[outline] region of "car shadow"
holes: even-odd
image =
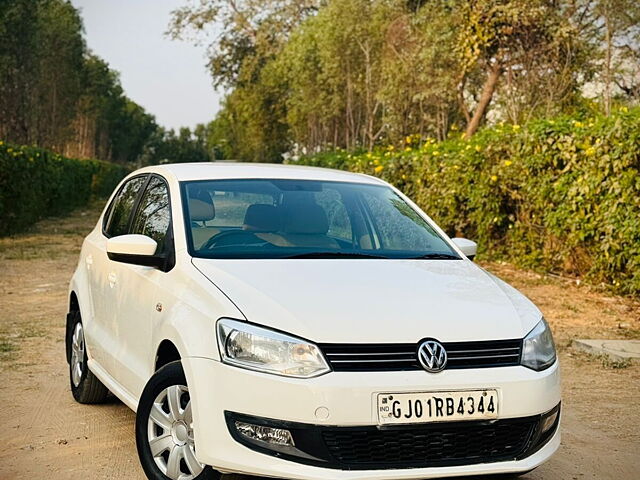
[[[526,474],[522,474],[519,476],[515,474],[500,474],[496,475],[469,476],[459,477],[455,477],[456,479],[463,480],[513,480],[520,479],[525,480],[530,477]],[[266,480],[266,477],[260,477],[250,476],[235,474],[222,475],[222,480]]]

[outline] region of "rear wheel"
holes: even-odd
[[[193,433],[192,405],[184,373],[180,361],[174,361],[163,367],[150,379],[143,392],[138,407],[136,421],[136,441],[140,461],[147,477],[152,480],[217,480],[221,475],[197,460],[195,454],[196,450]]]
[[[102,403],[106,399],[109,392],[108,390],[89,369],[87,364],[88,360],[87,352],[84,334],[84,329],[79,312],[72,312],[69,317],[69,322],[67,330],[67,350],[68,354],[71,390],[74,398],[77,402],[84,404],[89,404]]]

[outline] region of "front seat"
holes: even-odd
[[[210,238],[220,232],[220,229],[213,227],[208,227],[205,222],[215,219],[215,207],[213,202],[209,193],[203,190],[197,190],[194,194],[189,196],[189,217],[194,247],[198,249]],[[199,222],[203,223],[200,226]]]
[[[281,219],[280,210],[276,206],[265,204],[253,204],[248,207],[244,217],[243,230],[259,233],[266,232],[276,232],[280,230],[282,222]]]
[[[327,236],[329,225],[327,216],[324,209],[316,203],[301,202],[287,205],[284,209],[282,233],[289,246],[298,247],[312,247],[332,249],[339,249],[340,246],[337,241]]]

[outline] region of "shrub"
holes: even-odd
[[[46,216],[62,214],[76,207],[86,204],[92,196],[102,197],[108,195],[127,172],[124,167],[111,163],[94,160],[82,160],[67,158],[41,148],[8,144],[0,141],[0,235],[5,235],[21,231],[29,227],[37,220]]]
[[[402,149],[392,146],[367,153],[352,154],[347,152],[326,153],[299,159],[300,163],[344,169],[376,175],[393,184],[410,196],[451,235],[465,236],[478,241],[481,257],[488,259],[505,259],[521,266],[583,277],[593,283],[603,283],[622,293],[638,295],[640,290],[640,109],[623,108],[608,117],[576,118],[566,117],[535,121],[523,127],[516,125],[500,125],[480,132],[469,140],[454,138],[439,143],[432,140],[415,146],[416,138],[409,137]]]

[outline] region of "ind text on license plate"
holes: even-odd
[[[379,394],[377,400],[379,424],[399,424],[450,421],[494,419],[498,417],[498,395],[496,390],[488,389],[484,390],[440,392]]]

